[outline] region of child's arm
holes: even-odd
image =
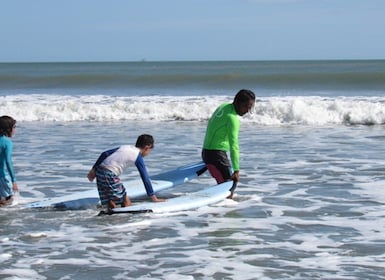
[[[145,164],[141,155],[138,155],[137,160],[136,158],[135,164],[139,172],[143,182],[148,196],[150,197],[155,194],[154,193],[152,186],[152,184],[146,168],[145,165]]]
[[[166,200],[157,197],[154,192],[151,181],[144,163],[142,156],[138,155],[138,157],[136,161],[135,160],[135,164],[139,172],[145,187],[147,194],[151,199],[154,202],[163,202]]]
[[[87,176],[88,180],[92,182],[95,179],[96,175],[96,169],[106,158],[120,148],[118,147],[113,149],[105,151],[102,153],[101,153],[99,157],[89,172]]]

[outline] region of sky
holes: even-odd
[[[184,61],[215,60],[272,60],[385,59],[385,0],[102,0],[0,0],[0,62],[54,62],[93,61]]]

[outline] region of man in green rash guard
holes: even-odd
[[[234,98],[233,103],[225,103],[219,106],[212,115],[208,123],[204,140],[202,152],[202,158],[206,165],[211,175],[216,181],[219,184],[231,180],[234,182],[233,187],[230,189],[231,193],[228,198],[232,199],[236,186],[240,178],[239,172],[240,168],[240,160],[238,139],[240,124],[238,116],[242,116],[249,112],[254,107],[255,101],[255,94],[249,90],[243,89],[238,92]],[[230,152],[231,166],[227,155],[227,152]]]

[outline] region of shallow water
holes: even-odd
[[[135,215],[97,216],[98,209],[75,211],[29,210],[22,208],[23,203],[96,187],[84,177],[101,151],[117,145],[134,143],[139,133],[152,133],[156,142],[154,151],[145,158],[150,174],[200,160],[200,149],[206,122],[144,122],[113,122],[19,123],[14,140],[14,161],[21,193],[20,203],[17,207],[0,209],[0,268],[0,279],[260,279],[384,279],[385,271],[385,192],[383,186],[385,181],[383,152],[384,130],[383,126],[264,126],[246,122],[242,123],[240,138],[242,157],[241,183],[236,192],[235,201],[226,201],[196,210],[164,215],[147,214]],[[205,173],[200,179],[160,194],[164,196],[177,195],[202,188],[215,182]],[[122,178],[127,181],[137,175],[132,168]]]

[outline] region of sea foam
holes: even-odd
[[[206,121],[219,104],[233,101],[227,96],[131,96],[127,97],[100,95],[84,95],[80,96],[32,94],[33,95],[13,95],[0,97],[1,114],[11,115],[19,121],[30,121],[65,122],[88,121],[96,122],[109,121],[141,120],[150,121]],[[265,97],[258,100],[252,113],[245,116],[241,120],[262,125],[332,125],[349,124],[373,125],[385,123],[385,97],[340,97],[328,98],[317,96],[286,96],[284,97]]]

